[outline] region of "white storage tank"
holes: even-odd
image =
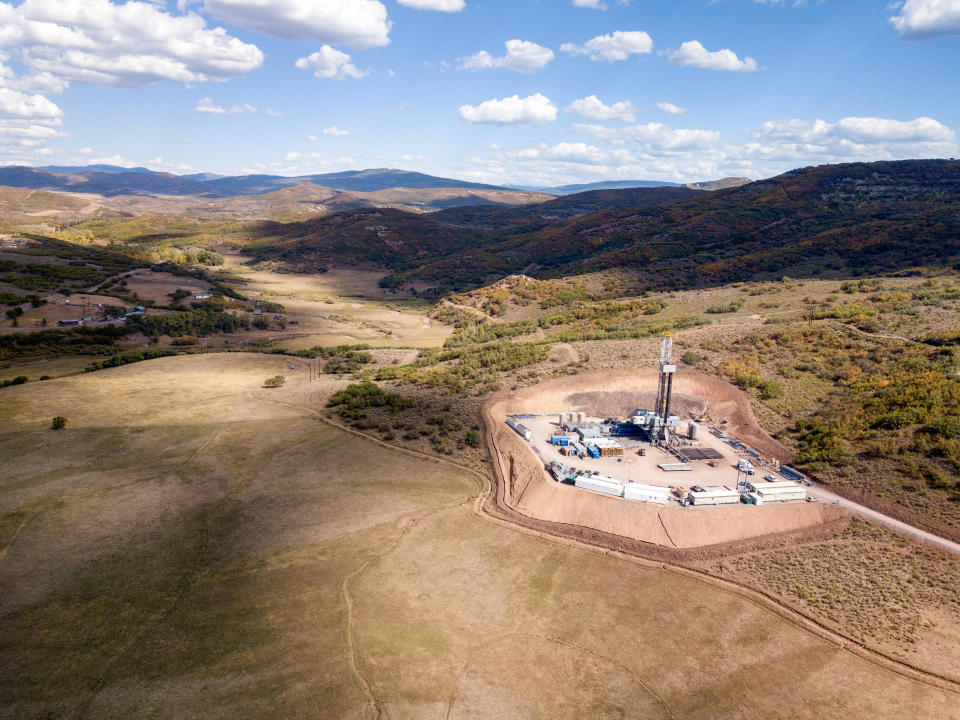
[[[629,483],[624,486],[624,492],[623,497],[628,501],[655,503],[663,505],[667,504],[670,497],[670,492],[669,488],[635,483]]]
[[[577,422],[582,423],[586,422],[586,413],[584,412],[578,412],[577,415]]]
[[[688,435],[689,439],[694,441],[699,440],[700,434],[700,424],[694,421],[690,421],[688,427]]]

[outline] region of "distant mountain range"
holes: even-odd
[[[518,187],[517,189],[527,190],[560,196],[595,190],[627,189],[665,187],[685,187],[696,190],[711,191],[744,185],[750,182],[750,178],[736,177],[731,177],[718,180],[684,184],[665,181],[637,180],[626,180],[608,181],[547,187]]]
[[[268,175],[221,176],[216,174],[198,173],[183,176],[140,168],[127,168],[105,165],[85,166],[50,166],[34,168],[22,166],[0,167],[0,186],[77,193],[92,193],[109,197],[120,195],[153,195],[194,196],[216,198],[262,194],[306,183],[341,191],[371,192],[400,187],[419,189],[428,188],[454,188],[484,190],[507,190],[503,187],[432,176],[421,173],[386,168],[292,177]]]
[[[261,259],[276,259],[304,272],[340,264],[378,265],[394,272],[386,284],[431,283],[442,289],[479,286],[516,272],[542,277],[564,276],[611,268],[629,269],[656,288],[700,287],[742,280],[781,277],[844,277],[889,272],[930,264],[948,263],[960,266],[960,161],[918,160],[820,166],[796,170],[770,179],[711,193],[679,187],[589,191],[519,208],[469,207],[416,215],[399,211],[350,210],[299,223],[261,225],[251,252]]]
[[[470,182],[395,169],[383,168],[289,177],[265,174],[230,176],[202,172],[183,175],[154,171],[141,167],[130,168],[100,164],[86,166],[0,167],[0,186],[26,189],[95,194],[106,197],[127,196],[192,196],[204,198],[222,198],[265,194],[306,183],[342,192],[376,192],[398,188],[419,189],[452,189],[486,191],[510,191],[533,192],[560,196],[595,190],[668,187],[678,187],[677,183],[645,180],[611,181],[543,188],[513,188]],[[747,178],[728,178],[723,180],[686,185],[695,190],[712,190],[748,183]],[[510,202],[505,195],[500,201]]]

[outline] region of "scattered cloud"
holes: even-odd
[[[897,5],[898,13],[888,19],[904,39],[921,40],[943,35],[960,35],[960,0],[908,0]]]
[[[313,53],[306,57],[298,59],[295,63],[295,67],[299,69],[312,69],[316,77],[324,79],[333,79],[342,80],[349,77],[358,79],[368,75],[366,71],[359,70],[352,62],[350,55],[335,49],[327,45],[323,45],[320,50]]]
[[[334,136],[345,136],[349,135],[349,131],[341,129],[336,126],[332,126],[322,130],[323,135]]]
[[[606,5],[600,0],[572,0],[572,5],[576,7],[593,9],[606,10]]]
[[[451,13],[461,11],[465,6],[465,0],[398,0],[399,4],[416,9],[438,11]]]
[[[204,97],[199,99],[194,109],[195,112],[219,115],[234,114],[248,112],[252,113],[257,112],[258,108],[249,104],[235,105],[227,109],[214,103],[211,97]]]
[[[561,50],[573,55],[585,55],[594,61],[612,62],[626,60],[631,55],[651,54],[653,47],[653,42],[649,34],[643,31],[617,31],[611,34],[597,36],[580,45],[573,43],[566,43],[561,46]]]
[[[554,52],[550,49],[532,42],[516,39],[505,42],[506,55],[497,59],[486,51],[480,51],[471,56],[458,59],[461,69],[472,70],[479,70],[493,68],[503,68],[522,73],[531,73],[546,66],[555,58]]]
[[[281,39],[309,38],[318,42],[340,44],[359,49],[389,44],[390,23],[385,6],[377,0],[204,0],[203,9],[212,16],[229,23]]]
[[[622,101],[609,105],[604,104],[595,94],[573,101],[567,109],[568,112],[575,113],[585,118],[601,122],[612,120],[621,120],[625,122],[631,122],[635,120],[636,109],[630,101]]]
[[[726,49],[709,52],[698,40],[684,42],[679,48],[668,53],[668,59],[672,64],[683,67],[696,67],[709,70],[741,72],[750,72],[757,71],[759,67],[755,59],[748,57],[741,59],[733,51]]]
[[[523,98],[516,95],[501,99],[493,99],[483,102],[476,106],[464,105],[459,108],[460,117],[469,122],[521,126],[525,127],[541,125],[555,121],[558,113],[558,108],[551,100],[539,93]]]
[[[617,128],[594,125],[574,124],[573,129],[578,132],[590,134],[597,138],[616,144],[634,144],[643,146],[648,150],[671,151],[689,150],[711,146],[720,140],[720,134],[716,131],[693,129],[674,129],[664,124],[653,123]]]
[[[272,108],[269,107],[265,109],[265,114],[269,116],[276,117],[283,117],[283,113]]]
[[[677,116],[686,113],[686,109],[668,102],[661,102],[656,105],[661,111],[667,114]]]

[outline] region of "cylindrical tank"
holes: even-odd
[[[586,421],[586,413],[584,412],[578,412],[577,414],[578,422],[582,423]]]
[[[694,440],[698,440],[700,435],[700,426],[698,422],[691,421],[688,426],[688,435],[689,439]]]

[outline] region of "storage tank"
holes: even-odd
[[[700,434],[700,424],[694,421],[690,421],[688,428],[688,435],[689,439],[695,441],[699,440]]]
[[[584,412],[578,412],[577,415],[577,422],[582,423],[586,422],[586,413]]]

